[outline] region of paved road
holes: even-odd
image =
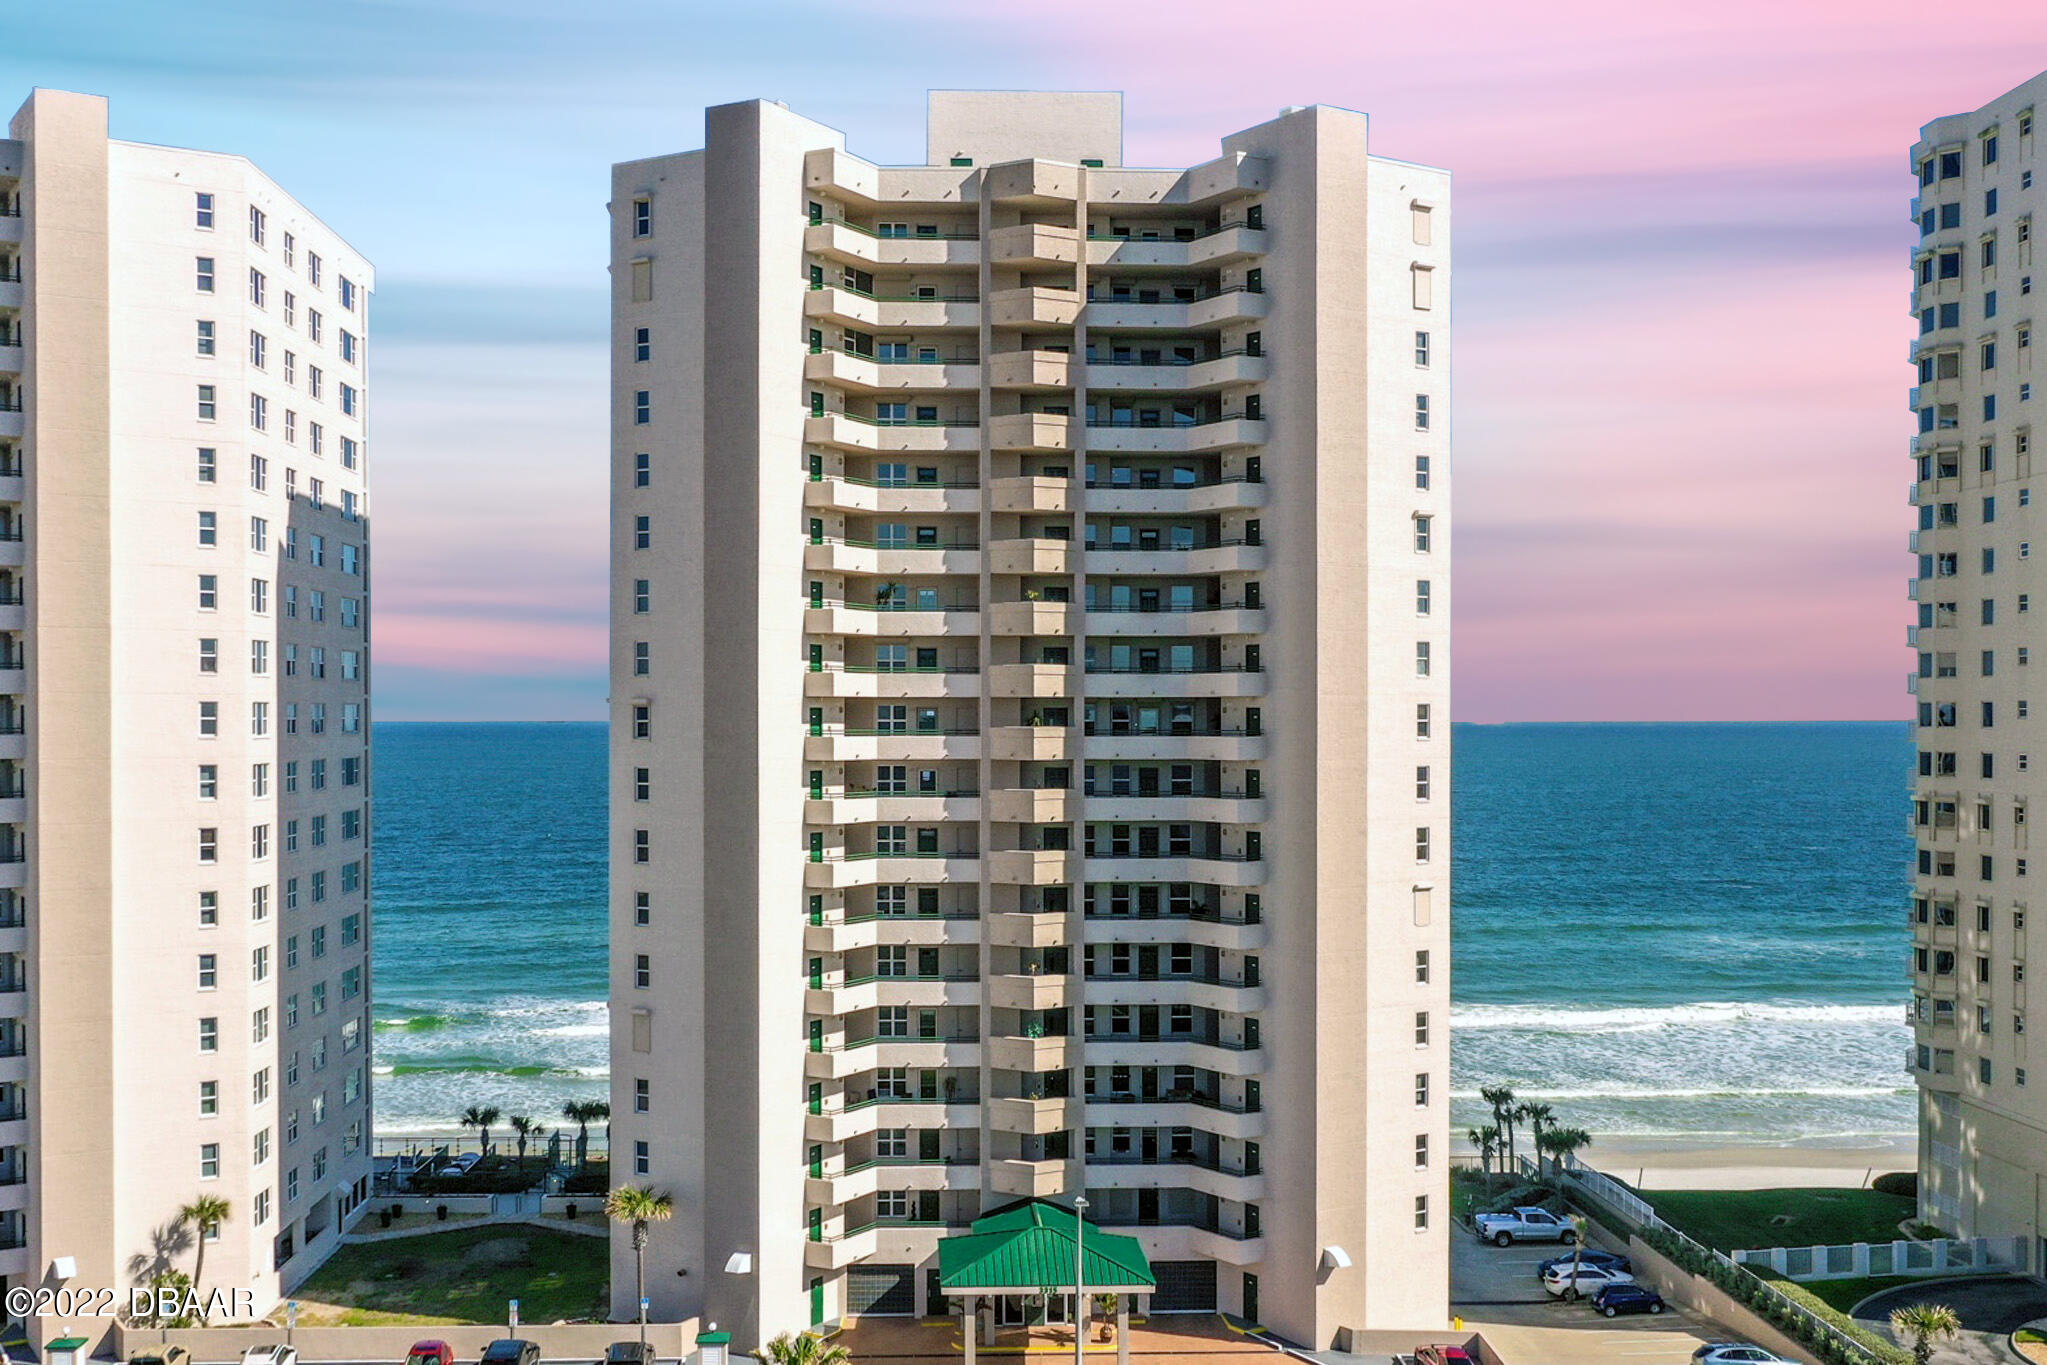
[[[1955,1310],[1965,1329],[1957,1338],[1937,1344],[1934,1359],[1942,1365],[2010,1365],[2012,1358],[2005,1343],[2011,1332],[2038,1318],[2047,1317],[2047,1286],[2014,1276],[1976,1279],[1950,1280],[1907,1286],[1881,1294],[1857,1306],[1857,1318],[1894,1340],[1887,1318],[1893,1309],[1913,1303],[1941,1303]]]

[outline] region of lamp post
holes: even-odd
[[[1084,1365],[1084,1347],[1086,1324],[1086,1300],[1084,1286],[1084,1214],[1089,1205],[1084,1195],[1077,1195],[1075,1201],[1076,1225],[1075,1232],[1076,1254],[1076,1295],[1073,1315],[1075,1331],[1074,1365]]]

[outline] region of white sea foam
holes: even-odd
[[[1804,1097],[1845,1099],[1887,1097],[1910,1093],[1910,1086],[1785,1086],[1674,1088],[1639,1088],[1617,1084],[1555,1089],[1535,1087],[1514,1087],[1516,1101],[1725,1099]],[[1451,1099],[1476,1100],[1481,1098],[1479,1090],[1452,1089]]]
[[[1546,1005],[1469,1005],[1452,1008],[1452,1030],[1489,1030],[1510,1029],[1537,1032],[1578,1032],[1599,1033],[1638,1032],[1688,1027],[1720,1027],[1745,1024],[1852,1025],[1894,1025],[1903,1021],[1904,1002],[1890,1005],[1824,1005],[1781,1002],[1689,1002],[1680,1005],[1577,1009]]]

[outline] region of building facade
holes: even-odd
[[[1916,875],[1911,908],[1914,1036],[1908,1064],[1920,1091],[1922,1217],[1959,1236],[2027,1234],[2036,1273],[2047,1262],[2047,1076],[2029,1056],[2028,1021],[2047,1022],[2043,977],[2027,978],[2029,810],[2047,790],[2030,757],[2032,655],[2044,649],[2030,609],[2043,584],[2033,550],[2034,223],[2047,223],[2047,164],[2037,158],[2036,104],[2047,113],[2047,77],[2043,75],[1975,111],[1929,122],[1911,152],[1919,241],[1913,255],[1917,385],[1912,392],[1916,575],[1913,579],[1917,764],[1913,799]]]
[[[370,267],[328,228],[241,157],[109,140],[104,99],[37,90],[0,143],[0,728],[0,1267],[7,1283],[127,1288],[170,1268],[192,1272],[198,1236],[206,1237],[204,1288],[247,1288],[260,1314],[331,1249],[370,1175],[368,639],[366,336]],[[208,1195],[226,1200],[227,1218],[205,1229],[180,1220],[180,1208]],[[103,1327],[105,1319],[30,1320],[32,1340]]]
[[[1447,1302],[1448,637],[1448,175],[1369,154],[1362,114],[1303,107],[1223,139],[1220,157],[1186,169],[1124,167],[1119,95],[933,92],[924,166],[879,166],[848,153],[841,134],[768,102],[709,109],[703,150],[616,165],[613,178],[612,995],[615,1177],[669,1191],[679,1215],[652,1231],[647,1290],[657,1315],[704,1314],[746,1346],[777,1332],[858,1314],[944,1312],[934,1284],[938,1240],[1013,1199],[1087,1197],[1089,1220],[1139,1236],[1161,1282],[1150,1310],[1225,1309],[1319,1347],[1342,1329],[1441,1325]],[[632,1253],[614,1242],[615,1310],[631,1313]]]

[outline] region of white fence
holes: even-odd
[[[1900,1239],[1887,1243],[1864,1243],[1754,1249],[1733,1252],[1733,1258],[1738,1264],[1767,1267],[1795,1282],[1878,1276],[1940,1275],[1972,1270],[2025,1272],[2027,1265],[2027,1242],[2023,1236],[1921,1241]]]

